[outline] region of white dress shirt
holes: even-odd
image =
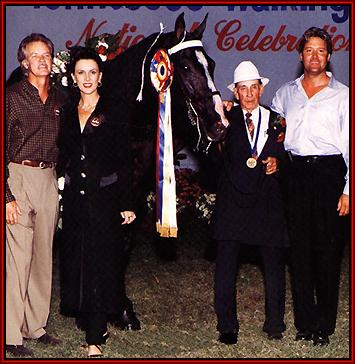
[[[257,135],[257,131],[259,116],[259,107],[261,111],[261,119],[260,130],[258,139],[257,144],[257,154],[260,155],[268,137],[267,131],[269,124],[269,119],[270,111],[263,107],[259,106],[251,112],[252,116],[250,118],[252,119],[254,126],[254,135],[252,141],[247,125],[245,120],[245,125],[250,145],[254,147],[255,140]],[[243,108],[244,120],[246,119],[246,114],[248,111]]]
[[[284,145],[286,150],[290,151],[293,155],[306,156],[318,155],[322,156],[342,154],[348,169],[346,177],[346,184],[344,188],[344,194],[349,195],[349,88],[335,79],[330,71],[326,73],[330,78],[328,86],[309,98],[304,89],[301,82],[304,76],[289,82],[280,87],[273,99],[271,108],[286,118],[287,125]]]

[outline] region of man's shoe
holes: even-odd
[[[51,336],[47,333],[45,333],[40,337],[35,340],[38,342],[46,345],[50,345],[55,346],[60,344],[60,340],[56,338]]]
[[[269,332],[267,336],[268,339],[271,340],[280,340],[284,337],[283,336],[281,332]]]
[[[16,357],[23,357],[28,356],[32,357],[33,355],[33,351],[27,348],[22,345],[7,345],[6,343],[5,348],[6,352],[9,353],[10,353]]]
[[[316,346],[325,346],[329,344],[330,343],[329,336],[328,334],[321,330],[320,330],[313,334],[313,345]]]
[[[221,333],[218,339],[221,343],[228,344],[226,345],[236,344],[238,340],[238,333]]]
[[[296,341],[308,341],[312,340],[312,333],[308,331],[304,331],[304,332],[299,331],[296,333],[295,340]]]

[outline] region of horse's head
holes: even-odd
[[[183,12],[177,19],[175,25],[175,30],[173,35],[174,41],[174,45],[168,49],[174,68],[174,78],[176,78],[179,85],[186,100],[190,120],[198,129],[200,138],[198,143],[197,148],[207,149],[210,142],[223,140],[228,122],[224,115],[222,101],[221,97],[215,86],[213,76],[215,63],[206,53],[201,42],[202,35],[206,26],[207,14],[202,22],[192,33],[186,32]]]

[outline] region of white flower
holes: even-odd
[[[148,195],[146,199],[147,201],[147,203],[149,210],[154,210],[155,200],[155,193],[151,191]]]
[[[65,179],[64,177],[63,177],[59,177],[58,180],[58,189],[62,191],[63,189],[64,191]]]
[[[61,80],[61,84],[66,87],[68,87],[68,80],[66,76],[63,76]]]
[[[53,60],[53,64],[57,66],[60,66],[60,63],[63,62],[56,57],[54,57]]]
[[[107,58],[107,56],[105,55],[99,54],[100,57],[103,62],[105,62]]]
[[[61,65],[60,64],[60,69],[62,73],[65,73],[66,71],[66,65],[63,61]]]
[[[101,46],[105,47],[106,49],[109,48],[109,45],[106,43],[99,40],[96,46],[98,48]]]
[[[61,73],[60,72],[60,68],[54,63],[52,65],[52,72],[56,73],[57,74]]]

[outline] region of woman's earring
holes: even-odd
[[[78,86],[77,82],[73,82],[73,87],[78,87]]]
[[[98,87],[101,87],[102,86],[102,82],[100,80],[98,83]]]

